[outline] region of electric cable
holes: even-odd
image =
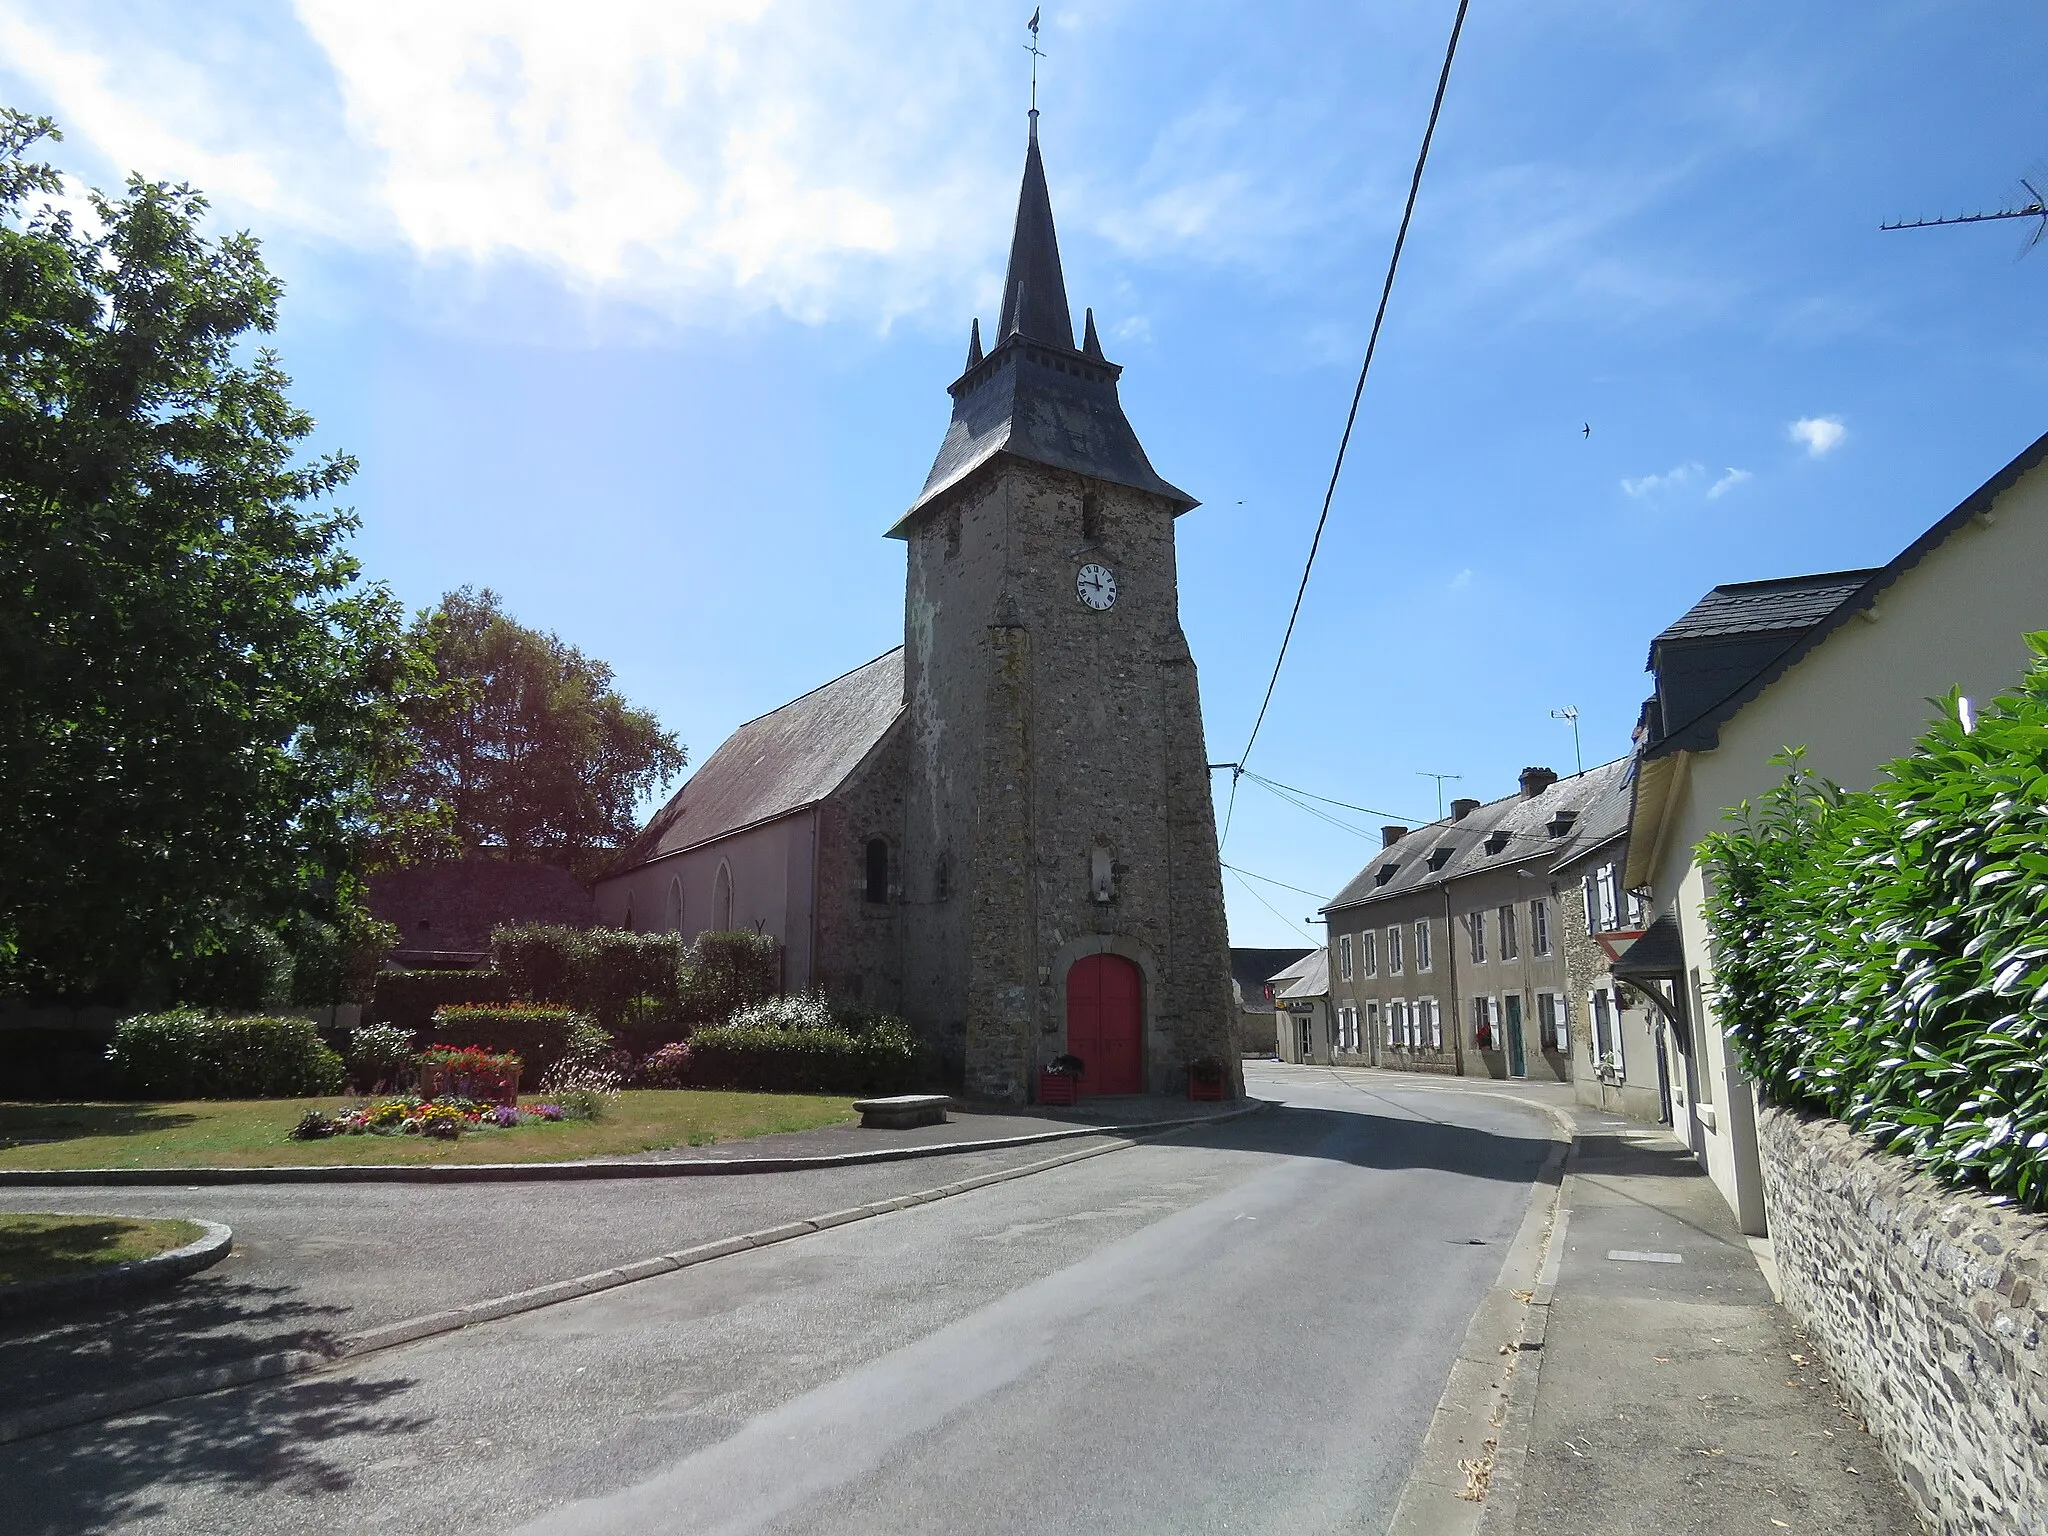
[[[1364,388],[1376,350],[1444,99],[1470,0],[1459,0],[1432,104],[1388,266],[1361,369],[1294,603],[1269,683],[1245,747],[1238,759],[1219,849],[1227,839],[1234,812],[1236,785],[1266,717],[1294,633],[1358,414]]]

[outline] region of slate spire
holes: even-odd
[[[1073,349],[1074,337],[1046,180],[1037,138],[1037,110],[1030,112],[1030,130],[1025,166],[1003,294],[1003,306],[996,332],[999,341],[1017,332],[1026,338]]]
[[[971,370],[984,360],[984,352],[977,317],[972,320],[969,346],[966,365],[967,369]]]

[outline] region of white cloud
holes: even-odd
[[[1472,568],[1461,568],[1446,585],[1450,591],[1463,590],[1471,585],[1474,575]]]
[[[1804,446],[1809,456],[1820,457],[1833,450],[1846,436],[1846,427],[1839,417],[1812,417],[1798,419],[1788,427],[1788,437]]]
[[[1752,472],[1740,468],[1728,467],[1706,492],[1707,499],[1717,499],[1730,490],[1754,478]]]
[[[959,318],[996,291],[1022,149],[1022,115],[987,108],[1022,94],[986,17],[917,0],[870,0],[856,17],[831,0],[593,0],[569,8],[544,0],[295,0],[299,31],[202,18],[156,29],[68,5],[0,0],[0,68],[46,101],[73,138],[116,168],[192,180],[215,197],[229,220],[442,264],[534,266],[579,292],[632,301],[689,320],[774,309],[805,320],[844,316],[878,324],[919,310]],[[281,60],[295,88],[275,86]]]
[[[1662,474],[1653,474],[1637,478],[1625,478],[1619,483],[1625,494],[1635,499],[1653,499],[1667,492],[1680,489],[1694,482],[1704,474],[1703,466],[1696,462],[1679,465]]]

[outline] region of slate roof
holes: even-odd
[[[1871,568],[1717,586],[1651,642],[1652,667],[1658,646],[1679,639],[1803,631],[1829,614],[1875,572]]]
[[[1317,948],[1281,974],[1274,977],[1276,1000],[1326,996],[1329,991],[1329,958],[1327,948]],[[1282,986],[1281,977],[1292,975]]]
[[[1745,685],[1852,598],[1876,572],[1857,570],[1718,586],[1652,641],[1648,663],[1656,678],[1656,692],[1645,711],[1653,750],[1710,749],[1718,743],[1718,725],[1733,713]]]
[[[1658,693],[1647,719],[1646,761],[1684,750],[1709,750],[1718,744],[1718,727],[1819,645],[1853,614],[1871,608],[1882,593],[1957,530],[1989,511],[1998,497],[2048,457],[2048,434],[2043,434],[1884,566],[1874,569],[1718,588],[1652,644],[1651,664],[1658,674]],[[1779,629],[1735,632],[1759,637],[1759,656],[1713,658],[1721,675],[1678,690],[1695,702],[1674,707],[1667,697],[1666,673],[1684,671],[1694,643],[1709,636],[1675,634],[1720,595],[1803,583],[1814,586],[1809,600],[1787,596],[1782,603],[1767,597],[1750,601],[1753,618],[1782,620]],[[1828,587],[1846,583],[1846,590],[1837,588],[1835,602],[1797,627],[1796,617],[1824,604]],[[1662,651],[1667,635],[1680,642]]]
[[[1248,1011],[1267,1012],[1271,1005],[1266,1002],[1264,988],[1276,973],[1307,958],[1314,951],[1304,948],[1272,949],[1235,947],[1230,950],[1232,979],[1236,985],[1242,1005]]]
[[[995,344],[984,358],[976,323],[965,373],[948,389],[954,401],[952,418],[924,487],[909,510],[888,532],[906,538],[924,509],[1003,453],[1159,495],[1184,512],[1198,503],[1155,472],[1121,408],[1116,386],[1122,369],[1103,358],[1090,313],[1083,348],[1076,350],[1034,115]]]
[[[833,681],[739,727],[654,816],[619,865],[623,869],[686,850],[815,805],[836,790],[881,741],[903,711],[903,652],[900,646]]]
[[[1515,794],[1481,806],[1460,820],[1445,819],[1416,829],[1379,854],[1322,910],[1328,913],[1429,889],[1474,874],[1502,868],[1531,867],[1548,872],[1603,843],[1627,826],[1628,797],[1626,790],[1632,759],[1625,757],[1555,782],[1533,798]],[[1565,810],[1574,813],[1570,827],[1554,835],[1549,827]],[[1497,852],[1487,852],[1487,843],[1496,834],[1507,834]],[[1430,869],[1432,854],[1444,854],[1439,868]]]

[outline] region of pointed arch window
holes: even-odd
[[[733,930],[733,881],[729,864],[721,862],[714,882],[713,901],[713,925],[718,931],[728,932]]]
[[[680,934],[683,930],[684,900],[682,885],[679,876],[672,877],[667,895],[666,930]]]

